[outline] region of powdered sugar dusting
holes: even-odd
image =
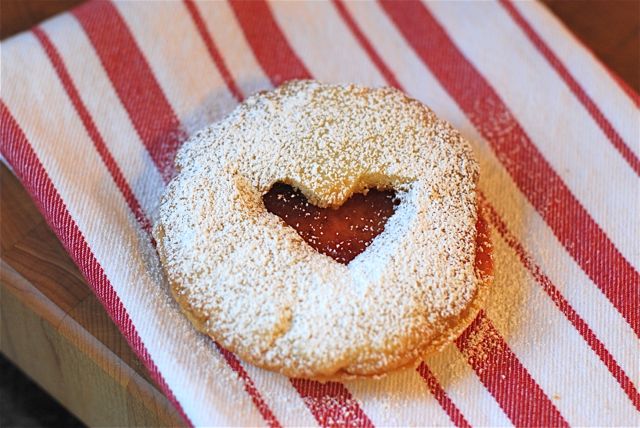
[[[237,107],[226,119],[196,134],[177,155],[178,176],[169,184],[160,206],[154,232],[163,265],[181,307],[199,329],[215,338],[219,343],[254,364],[292,376],[322,378],[338,375],[373,375],[410,364],[442,337],[475,299],[480,282],[474,269],[477,165],[466,142],[447,124],[418,102],[391,88],[372,89],[355,86],[325,85],[310,81],[292,81],[271,92],[256,94]],[[347,266],[310,248],[291,227],[265,209],[261,196],[276,182],[288,183],[300,189],[311,202],[320,206],[339,206],[354,193],[370,188],[394,188],[401,202],[382,233]]]

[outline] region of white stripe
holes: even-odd
[[[42,26],[57,49],[86,108],[93,119],[95,125],[145,213],[151,213],[159,201],[163,186],[163,180],[148,152],[144,146],[119,98],[112,86],[110,80],[86,35],[79,24],[71,15],[65,14],[49,21]]]
[[[465,56],[478,70],[500,96],[545,158],[592,217],[605,231],[611,240],[636,270],[640,270],[640,238],[634,213],[640,202],[640,180],[563,81],[548,64],[499,4],[479,1],[462,8],[450,3],[436,2],[428,6]],[[629,122],[638,121],[637,114],[626,117]]]
[[[152,14],[146,2],[114,2],[126,22],[172,107],[189,133],[193,132],[219,119],[228,113],[236,104],[235,98],[231,94],[209,54],[203,41],[183,2],[154,2]]]
[[[434,109],[439,116],[448,120],[467,137],[472,144],[481,170],[479,187],[499,213],[511,232],[517,237],[536,262],[562,292],[572,306],[594,330],[596,334],[623,367],[631,374],[638,365],[633,361],[640,353],[640,346],[632,329],[595,284],[591,281],[558,241],[553,232],[520,192],[492,151],[463,113],[408,45],[379,7],[361,7],[359,3],[349,3],[349,8],[354,12],[352,16],[386,62],[397,78],[410,94]]]
[[[469,364],[464,356],[453,343],[440,352],[432,355],[426,360],[430,369],[450,398],[454,402],[471,426],[509,426],[513,425],[493,396],[487,390]]]
[[[350,31],[339,16],[337,12],[329,2],[274,2],[270,4],[274,16],[293,49],[307,67],[313,66],[313,77],[319,81],[337,83],[356,83],[369,86],[383,86],[386,82],[377,70],[370,62],[365,52],[359,49],[357,42],[350,36]]]
[[[539,36],[561,61],[581,87],[594,102],[638,158],[640,156],[640,121],[638,117],[638,108],[597,58],[576,39],[571,32],[567,30],[557,18],[537,2],[513,2],[514,7],[519,10],[521,14]],[[634,116],[636,120],[628,120]]]
[[[235,374],[226,365],[210,342],[197,333],[181,313],[169,295],[167,286],[149,272],[159,272],[158,260],[149,243],[139,238],[140,231],[123,198],[100,159],[44,52],[33,35],[27,34],[2,45],[2,77],[13,84],[3,86],[3,99],[25,133],[83,235],[128,312],[141,338],[154,361],[187,413],[197,425],[240,423],[246,425],[262,424],[262,418],[250,402]],[[244,404],[244,412],[237,412],[232,409]],[[41,103],[44,96],[48,103]]]
[[[238,87],[243,93],[245,97],[261,90],[270,89],[271,85],[270,79],[263,72],[237,20],[235,14],[227,1],[218,2],[197,2],[196,6],[206,24],[207,29],[226,64]]]
[[[486,312],[511,349],[556,406],[571,426],[587,426],[632,425],[638,413],[629,399],[603,364],[565,317],[558,312],[539,286],[517,260],[515,253],[493,232],[492,239],[494,247],[494,270],[495,278],[487,304]]]

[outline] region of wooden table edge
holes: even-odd
[[[0,282],[1,335],[0,350],[4,355],[86,424],[90,426],[178,426],[184,423],[169,401],[158,389],[122,360],[113,352],[3,260],[0,260],[2,275]],[[86,400],[89,396],[96,395],[98,389],[102,391],[101,400]],[[29,326],[27,330],[16,328],[16,319],[23,326]],[[64,375],[76,372],[74,376]]]

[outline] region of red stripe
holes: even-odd
[[[502,337],[482,310],[474,321],[456,341],[456,345],[465,356],[482,382],[496,399],[503,410],[508,416],[515,426],[569,426],[555,406],[510,349]]]
[[[499,215],[482,194],[479,194],[479,199],[484,218],[490,221],[506,243],[514,250],[524,267],[525,266],[554,303],[582,336],[585,341],[597,355],[627,395],[635,407],[640,411],[640,395],[631,380],[618,364],[614,358],[584,320],[577,313],[551,280],[546,276],[517,239],[509,230]]]
[[[430,391],[448,415],[451,420],[457,427],[464,428],[470,428],[471,426],[462,413],[449,397],[424,361],[417,368],[418,373],[423,377]]]
[[[362,32],[346,8],[342,0],[333,0],[333,3],[340,15],[362,47],[384,77],[388,84],[399,89],[401,86],[397,80],[393,72],[389,69],[373,47],[367,38]]]
[[[519,12],[511,1],[501,0],[500,2],[515,22],[523,31],[534,45],[556,71],[589,113],[607,137],[611,143],[619,152],[637,174],[640,175],[640,161],[607,119],[592,99],[584,90],[561,61],[552,51],[548,46]]]
[[[71,101],[95,147],[103,162],[109,171],[116,185],[124,197],[129,207],[142,227],[146,232],[150,233],[151,229],[151,224],[130,187],[118,165],[107,147],[104,141],[81,98],[68,72],[64,63],[57,50],[48,37],[40,27],[34,27],[33,32],[42,45],[52,64],[68,96]]]
[[[163,176],[167,180],[172,176],[175,153],[180,143],[184,138],[179,122],[160,87],[126,24],[112,4],[105,2],[96,2],[89,6],[81,6],[73,12],[87,33],[120,99]],[[268,425],[280,426],[248,375],[239,364],[234,364],[233,359],[223,353],[224,357],[229,365],[244,383],[244,387]]]
[[[189,426],[194,426],[162,376],[148,352],[129,316],[128,313],[95,257],[78,227],[69,213],[63,201],[19,126],[3,102],[0,102],[0,150],[36,204],[49,225],[79,268],[88,283],[137,356],[143,363],[153,379]]]
[[[234,1],[230,0],[230,4],[257,59],[264,71],[270,78],[273,85],[277,86],[291,79],[310,79],[311,75],[303,63],[291,47],[274,18],[266,2],[259,0]]]
[[[373,424],[360,407],[349,391],[342,383],[332,382],[321,383],[316,381],[301,379],[291,379],[291,383],[296,389],[322,428],[323,427],[350,426],[368,428],[373,428]]]
[[[640,338],[640,308],[636,297],[640,288],[640,275],[623,256],[562,181],[528,137],[515,118],[493,89],[456,47],[448,35],[423,4],[415,1],[395,2],[383,1],[382,6],[409,43],[487,141],[519,188],[545,220],[561,243],[627,321]]]
[[[197,6],[193,0],[184,0],[184,3],[188,11],[191,16],[198,31],[205,44],[212,59],[219,71],[226,85],[237,101],[241,101],[244,97],[237,85],[217,47],[212,37],[208,31],[205,23],[199,11]]]
[[[165,180],[169,180],[173,174],[173,159],[178,148],[185,135],[173,110],[160,86],[156,80],[150,67],[127,26],[113,4],[102,1],[88,3],[75,9],[73,13],[84,29],[100,59],[101,63],[141,139]]]
[[[244,383],[244,388],[251,398],[254,404],[261,414],[266,423],[272,428],[281,427],[281,425],[270,409],[268,405],[264,400],[252,380],[235,355],[229,351],[223,348],[216,342],[215,344],[220,353],[221,353],[229,365],[238,375]]]

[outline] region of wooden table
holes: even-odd
[[[160,393],[115,326],[90,290],[84,280],[19,183],[5,166],[0,166],[1,199],[0,222],[1,257],[0,296],[1,324],[0,351],[84,422],[90,425],[175,425],[183,423],[165,397]],[[635,91],[640,91],[640,2],[636,1],[544,1],[605,63],[619,74]],[[50,15],[70,7],[80,1],[2,0],[2,38],[29,27]]]

